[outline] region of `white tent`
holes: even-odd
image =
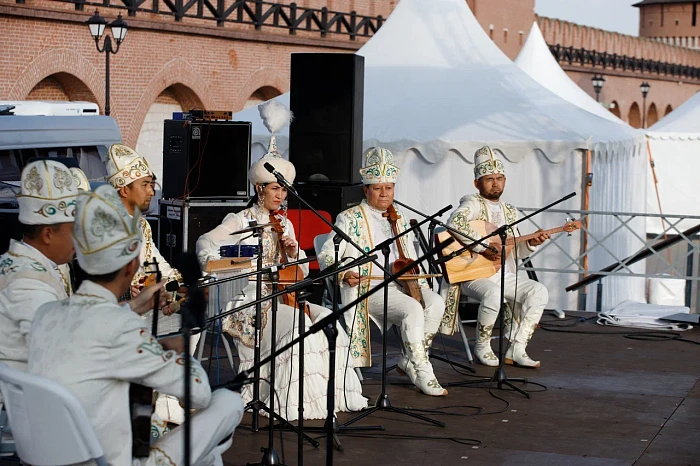
[[[623,121],[614,115],[589,95],[569,77],[553,57],[537,23],[534,22],[526,41],[515,60],[515,64],[541,85],[567,101],[589,112],[619,124],[628,125]]]
[[[697,178],[700,171],[700,92],[696,94],[668,115],[649,128],[647,135],[654,162],[662,213],[671,215],[700,216],[700,196],[697,192]],[[648,212],[659,213],[659,208],[655,192],[651,189],[648,193]],[[677,227],[681,231],[698,224],[700,220],[694,219],[681,220]],[[661,231],[661,223],[655,219],[648,222],[648,230],[652,232]]]
[[[534,81],[510,61],[486,35],[463,0],[402,0],[376,35],[356,53],[365,57],[364,113],[364,147],[383,146],[393,151],[402,170],[396,189],[396,198],[428,213],[450,204],[457,205],[460,196],[473,192],[473,153],[487,143],[503,155],[508,176],[507,199],[521,207],[540,207],[572,191],[582,194],[582,154],[589,148],[594,154],[594,188],[591,194],[591,208],[595,210],[640,211],[645,205],[645,195],[632,188],[630,180],[645,178],[644,161],[646,150],[642,133],[591,114],[560,98]],[[574,274],[547,274],[539,276],[550,288],[550,304],[568,308],[576,307],[575,296],[565,294],[562,287],[577,280]],[[644,300],[643,286],[620,285],[619,280],[607,280],[604,308],[609,308],[625,299]],[[253,121],[254,159],[260,157],[270,137],[255,107],[235,114],[233,119]],[[607,248],[621,256],[634,252],[628,237],[621,233],[609,240]],[[547,268],[568,267],[562,256],[552,248],[534,265]],[[598,248],[588,264],[592,270],[608,265],[612,258]],[[542,227],[553,227],[563,223],[565,214],[550,215],[536,219]],[[557,239],[562,248],[576,255],[580,246],[577,240]],[[591,227],[599,238],[612,229],[612,224],[594,222]],[[280,152],[288,149],[288,131],[277,136]],[[581,204],[580,195],[559,207],[577,210]],[[532,225],[522,224],[521,232],[533,231]],[[288,107],[289,94],[277,98]]]

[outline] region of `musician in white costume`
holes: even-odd
[[[117,191],[123,204],[131,216],[137,211],[143,212],[147,210],[154,195],[154,177],[146,159],[124,144],[114,144],[109,148],[106,163],[108,181]],[[144,262],[157,261],[164,281],[182,281],[181,274],[166,261],[155,246],[150,225],[143,216],[138,215],[140,228],[142,232],[143,242],[139,257],[139,269],[133,278],[130,293],[132,297],[138,294],[145,280],[153,269],[143,267]],[[176,424],[181,424],[184,420],[184,411],[177,400],[168,396],[158,396],[156,411],[161,419]],[[167,305],[160,312],[158,329],[160,334],[166,334],[179,330],[181,325],[181,316],[175,313],[179,308],[176,302]],[[199,338],[196,334],[191,341],[191,347],[193,352]],[[143,316],[148,320],[152,319],[152,312]]]
[[[129,401],[130,383],[136,383],[182,398],[184,394],[184,358],[182,337],[175,337],[157,342],[151,335],[146,321],[124,304],[118,304],[118,298],[129,288],[133,276],[139,268],[139,256],[142,240],[137,209],[133,218],[124,207],[112,186],[102,185],[93,192],[84,193],[79,196],[73,236],[79,265],[89,275],[71,298],[41,306],[32,325],[29,343],[29,372],[54,380],[76,395],[86,412],[109,464],[115,466],[142,465],[165,465],[174,466],[184,464],[183,427],[178,427],[152,445],[148,458],[132,458],[132,434]],[[191,465],[221,464],[220,454],[230,446],[232,433],[242,418],[243,404],[240,394],[225,390],[211,392],[207,374],[198,361],[192,359],[190,375],[192,405],[198,411],[192,416]]]
[[[90,191],[90,185],[86,175],[80,168],[74,167],[70,167],[69,169],[73,177],[74,183],[78,192]],[[57,265],[57,270],[60,275],[67,294],[69,297],[73,291],[73,286],[71,278],[71,271],[69,263]]]
[[[77,189],[70,171],[65,165],[55,161],[44,160],[29,163],[21,173],[21,192],[17,196],[19,207],[19,220],[24,232],[22,241],[11,240],[9,250],[0,257],[0,361],[18,370],[27,370],[27,339],[32,321],[38,308],[45,303],[67,298],[70,291],[70,282],[65,280],[57,268],[72,260],[74,253],[72,241],[72,228],[74,219]]]
[[[506,324],[504,335],[511,342],[504,357],[504,363],[533,368],[540,367],[540,362],[531,359],[526,352],[526,347],[538,324],[548,300],[548,291],[541,283],[522,277],[518,277],[516,291],[516,266],[514,258],[524,259],[550,236],[546,233],[538,231],[538,235],[528,241],[519,243],[507,258],[505,276],[505,299],[513,309],[513,315],[504,316]],[[480,193],[462,196],[459,207],[449,216],[448,225],[475,239],[482,237],[468,224],[476,220],[488,222],[498,227],[515,222],[518,217],[517,210],[511,205],[500,201],[506,182],[503,163],[496,156],[490,147],[484,146],[475,153],[474,185]],[[500,285],[501,275],[500,271],[490,277],[466,282],[445,288],[447,305],[446,318],[458,318],[457,309],[461,291],[480,302],[477,321],[476,343],[474,353],[480,363],[489,366],[498,366],[499,362],[491,347],[490,341],[500,308]],[[472,250],[490,260],[500,263],[500,252],[477,244]],[[487,240],[500,246],[500,238],[496,236]],[[508,232],[509,236],[519,235],[516,227],[515,232]]]
[[[389,285],[388,323],[400,327],[405,351],[397,365],[423,393],[434,396],[446,395],[447,391],[437,381],[427,353],[440,326],[445,308],[443,299],[430,289],[425,279],[418,279],[425,306],[425,310],[420,302],[404,293],[395,282]],[[365,167],[360,170],[364,184],[365,200],[359,205],[338,214],[335,225],[343,231],[366,252],[376,245],[393,236],[392,228],[386,213],[394,198],[394,186],[400,170],[394,164],[393,154],[386,149],[376,148],[367,153]],[[377,292],[356,306],[354,312],[348,312],[345,317],[346,322],[351,328],[351,353],[357,366],[366,367],[371,366],[370,331],[370,318],[381,328],[383,320],[383,292]],[[340,274],[342,303],[349,303],[381,281],[370,276],[383,276],[383,271],[370,263]],[[334,264],[335,250],[331,233],[319,256],[319,264],[324,268]],[[354,247],[343,240],[339,247],[339,258],[357,258],[362,254]],[[415,260],[417,256],[410,233],[400,238],[403,250],[409,258]],[[400,217],[397,222],[398,232],[408,230],[408,219],[396,209]],[[399,256],[397,245],[393,242],[390,248],[390,267]],[[383,265],[384,259],[382,253],[378,252],[378,262]]]
[[[220,246],[236,244],[257,245],[258,239],[249,234],[230,235],[249,226],[249,222],[268,224],[272,214],[281,221],[284,231],[281,239],[269,226],[263,232],[263,266],[267,267],[280,262],[282,244],[290,262],[306,257],[304,250],[299,250],[293,226],[280,209],[288,193],[263,166],[268,162],[291,183],[295,177],[295,167],[280,156],[277,150],[274,134],[291,120],[291,113],[283,106],[273,101],[260,106],[260,113],[272,134],[267,154],[251,166],[248,176],[255,189],[255,196],[249,207],[241,212],[228,214],[219,226],[200,237],[197,243],[197,252],[203,268],[209,260],[220,259]],[[304,351],[304,419],[325,419],[327,414],[326,400],[329,360],[327,340],[323,332],[306,337]],[[280,403],[275,400],[278,414],[291,421],[298,419],[298,398],[299,366],[298,345],[275,358],[275,389]],[[349,339],[343,330],[339,328],[337,340],[335,411],[356,411],[367,407],[367,400],[362,396],[360,383],[351,363],[346,367]],[[252,367],[254,358],[255,306],[251,307],[224,318],[223,329],[233,337],[241,360],[239,371]],[[276,317],[276,348],[280,348],[299,335],[297,310],[279,301]],[[271,345],[271,301],[262,303],[261,359],[269,356]],[[256,281],[251,281],[243,290],[241,299],[229,302],[228,309],[256,301]],[[306,328],[330,313],[326,308],[309,303],[309,314],[305,318]],[[260,382],[260,399],[269,406],[270,389],[266,383]],[[247,384],[242,393],[245,401],[252,400],[253,387]],[[262,283],[262,296],[271,294],[271,284]],[[269,377],[270,368],[269,364],[261,369],[261,378]],[[308,265],[301,265],[301,279],[308,275]]]

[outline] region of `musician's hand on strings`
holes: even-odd
[[[492,245],[491,245],[483,251],[481,253],[485,258],[491,261],[500,261],[501,255],[500,249],[497,248]]]
[[[157,291],[162,290],[165,286],[165,280],[159,283],[147,286],[140,291],[137,296],[128,302],[129,305],[133,311],[140,315],[142,315],[153,309],[153,299]]]
[[[139,294],[141,291],[141,287],[132,285],[130,288],[131,296],[132,299],[136,298]]]
[[[184,338],[181,336],[175,336],[158,340],[161,345],[166,351],[170,350],[174,351],[178,354],[182,354],[185,350],[184,345]]]
[[[349,271],[344,275],[343,280],[345,282],[351,287],[354,287],[358,285],[360,281],[358,272]]]
[[[540,229],[541,230],[538,230],[533,234],[538,235],[528,241],[529,246],[538,246],[542,244],[548,239],[550,238],[550,234],[547,233]]]
[[[292,259],[296,259],[297,255],[298,245],[297,241],[287,236],[283,236],[281,240],[286,252],[287,256]]]

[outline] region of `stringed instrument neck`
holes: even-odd
[[[424,309],[425,303],[420,286],[417,279],[410,279],[402,281],[404,292],[419,302]],[[414,262],[403,249],[401,238],[395,240],[397,247],[399,258],[393,263],[393,272],[395,273]],[[393,232],[395,236],[399,236],[398,225],[398,220],[401,219],[392,203],[387,209],[385,216],[391,224]],[[415,276],[419,275],[419,270],[416,264],[410,270],[410,274]]]
[[[278,247],[280,254],[280,264],[286,264],[290,262],[283,243],[284,230],[281,221],[278,217],[279,211],[271,211],[269,215],[269,221],[278,238]],[[300,266],[296,265],[278,270],[279,278],[280,282],[295,283],[305,277]],[[296,293],[292,292],[283,295],[282,299],[285,304],[291,307],[298,308],[296,297]],[[305,313],[310,316],[310,309],[306,303]],[[281,290],[286,286],[280,286]]]
[[[513,245],[521,243],[537,237],[541,234],[547,234],[551,235],[562,232],[570,232],[575,230],[581,227],[580,220],[575,222],[569,222],[562,226],[526,235],[518,236],[509,236],[506,241],[506,245]]]

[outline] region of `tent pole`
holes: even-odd
[[[587,148],[584,165],[584,185],[583,210],[587,212],[590,207],[590,190],[593,180],[591,161],[591,150]],[[584,253],[583,258],[583,269],[588,272],[588,256],[587,252],[588,246],[588,229],[589,223],[587,214],[582,219],[583,226],[582,253]],[[584,310],[586,309],[587,293],[587,286],[581,289],[580,300],[580,307]],[[583,278],[587,278],[587,273],[583,273]]]
[[[655,168],[655,162],[653,158],[651,150],[648,136],[646,136],[646,141],[648,153],[648,158],[652,173],[654,185],[656,196],[659,212],[659,214],[663,214],[658,187],[658,179],[656,175]],[[664,224],[664,220],[661,216],[660,220],[662,229],[662,231],[664,234],[664,239],[668,239],[668,235],[666,233]],[[670,264],[671,262],[671,253],[670,249],[667,249],[667,257]],[[675,275],[675,271],[672,267],[671,275]]]

